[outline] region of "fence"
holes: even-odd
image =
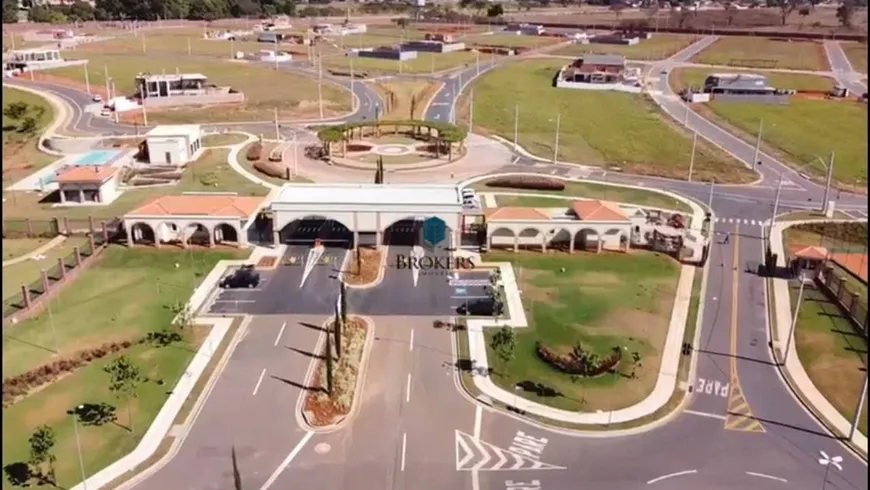
[[[824,292],[835,302],[836,302],[847,315],[855,328],[857,333],[866,337],[868,333],[867,326],[867,309],[866,284],[863,289],[864,295],[861,290],[860,283],[840,269],[826,264],[816,280]]]
[[[3,300],[3,323],[21,321],[34,314],[45,301],[49,301],[55,292],[81,270],[110,243],[117,241],[122,236],[120,223],[117,219],[110,222],[102,222],[100,233],[82,232],[90,239],[82,248],[74,247],[72,252],[64,257],[58,258],[57,262],[47,269],[41,271],[40,278],[28,285],[22,284],[20,291],[10,297]],[[79,220],[91,224],[93,220]],[[75,224],[71,222],[66,224]]]
[[[52,238],[61,234],[69,236],[86,236],[90,234],[97,234],[98,229],[107,226],[111,229],[119,226],[120,221],[116,218],[109,220],[97,222],[95,218],[91,217],[84,219],[72,219],[64,217],[41,220],[29,219],[3,219],[2,226],[3,238]]]

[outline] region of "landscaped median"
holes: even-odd
[[[305,385],[309,387],[302,407],[302,414],[306,423],[314,428],[332,428],[340,424],[351,415],[364,377],[367,353],[372,339],[374,326],[368,319],[357,316],[347,316],[345,320],[337,317],[325,323],[323,328],[324,334],[318,343],[319,356],[314,369]]]
[[[384,262],[386,256],[380,248],[359,247],[349,253],[342,269],[342,278],[346,285],[354,288],[371,287],[377,284],[383,277],[386,267]]]
[[[769,279],[773,296],[769,298],[772,310],[771,327],[777,361],[784,364],[785,378],[799,397],[822,422],[836,434],[848,438],[857,419],[857,431],[849,443],[860,452],[867,455],[867,407],[865,403],[858,418],[855,413],[866,382],[867,352],[866,328],[859,322],[866,322],[867,301],[866,264],[867,222],[835,220],[812,220],[799,222],[777,222],[771,233],[770,244],[771,252],[778,255],[777,267],[784,272],[796,256],[819,262],[816,271],[805,271],[803,288],[796,276],[792,279],[776,277]],[[788,341],[794,324],[794,337]],[[797,322],[792,323],[797,308]]]

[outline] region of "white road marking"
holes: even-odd
[[[404,472],[405,468],[406,456],[406,448],[407,440],[406,433],[403,433],[402,445],[401,466],[400,471]]]
[[[406,386],[406,395],[405,400],[406,398],[406,403],[409,403],[411,387],[411,374],[409,373],[407,377]]]
[[[752,476],[761,477],[759,478],[764,478],[781,482],[785,483],[789,482],[786,479],[765,474],[762,473],[752,472],[747,471],[746,474]]]
[[[410,334],[409,347],[409,351],[413,351],[414,343],[414,331],[415,330],[411,329]]]
[[[254,396],[256,395],[264,377],[266,371],[265,367],[261,372],[257,381],[254,388],[252,395]]]
[[[218,299],[213,301],[215,302],[213,303],[254,303],[257,301],[253,300],[226,300]]]
[[[297,445],[282,462],[275,471],[263,485],[259,490],[268,490],[275,482],[280,475],[298,454],[314,433],[309,431],[303,437]]]
[[[648,485],[670,478],[697,473],[697,470],[687,470],[685,471],[677,472],[661,476],[648,481],[647,483]]]
[[[278,333],[274,343],[274,346],[278,346],[279,342],[287,324],[286,322],[283,322]]]
[[[699,416],[716,419],[721,420],[726,420],[726,416],[722,415],[703,412],[686,409],[682,412],[689,414]]]
[[[481,430],[482,416],[482,407],[479,405],[477,405],[475,415],[474,426],[474,430],[473,435],[475,439],[479,439]]]

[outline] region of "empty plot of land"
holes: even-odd
[[[484,61],[489,60],[489,55],[464,51],[449,53],[429,53],[419,52],[417,58],[405,61],[354,57],[349,56],[325,58],[324,66],[330,68],[348,72],[352,64],[355,73],[372,73],[376,72],[389,73],[406,73],[410,74],[435,73],[473,64],[479,60]]]
[[[179,28],[178,29],[142,30],[137,33],[130,32],[123,36],[100,42],[84,44],[76,50],[91,53],[114,54],[188,54],[221,57],[229,59],[233,58],[236,52],[257,52],[262,49],[274,49],[272,45],[256,42],[256,36],[250,36],[248,40],[234,41],[204,38],[204,29]],[[300,46],[304,52],[306,47]]]
[[[742,37],[735,36],[720,38],[713,44],[696,55],[691,61],[698,63],[716,65],[740,66],[758,68],[771,68],[825,71],[830,69],[824,49],[821,43],[814,41],[800,41],[777,38],[751,37]]]
[[[560,125],[559,160],[583,164],[622,168],[626,172],[682,178],[687,178],[691,158],[692,138],[675,125],[649,101],[640,95],[603,91],[560,89],[552,87],[552,78],[563,62],[549,60],[528,60],[510,64],[487,73],[474,83],[474,120],[476,127],[509,139],[514,135],[515,107],[519,112],[518,122],[519,144],[542,158],[552,158],[558,117]],[[752,180],[752,174],[718,149],[699,141],[694,164],[694,178],[705,179],[716,176],[717,181],[747,182]],[[467,115],[469,99],[464,98],[460,113]]]
[[[104,91],[106,70],[114,83],[118,93],[133,95],[135,91],[134,77],[143,72],[158,73],[198,73],[207,77],[209,85],[228,86],[245,94],[246,100],[244,104],[215,106],[199,108],[186,106],[182,109],[174,110],[149,111],[149,123],[168,123],[201,122],[212,120],[227,121],[248,121],[271,120],[277,107],[281,119],[302,118],[315,118],[319,116],[317,79],[253,63],[215,60],[194,59],[178,56],[147,56],[139,54],[122,55],[97,55],[75,52],[69,57],[86,58],[90,61],[87,67],[72,67],[55,70],[43,76],[53,79],[66,79],[80,88],[85,87],[85,70],[87,69],[92,90]],[[324,83],[322,92],[326,117],[337,115],[350,111],[351,106],[351,94],[337,85]]]
[[[757,70],[735,69],[728,68],[727,73],[735,73],[760,74],[766,76],[769,84],[775,88],[790,89],[799,91],[826,92],[832,89],[836,82],[833,78],[818,75],[798,74]],[[723,72],[723,69],[709,68],[678,68],[671,72],[669,80],[675,91],[690,87],[703,88],[705,78],[709,75]]]
[[[496,33],[494,34],[480,34],[465,36],[459,39],[460,42],[464,42],[469,47],[477,45],[486,46],[499,46],[513,48],[538,48],[555,44],[565,41],[560,37],[518,35],[510,33]]]
[[[631,60],[656,60],[665,59],[693,43],[698,37],[689,35],[667,34],[661,34],[655,33],[651,39],[643,40],[634,46],[592,43],[588,44],[574,44],[557,50],[552,54],[571,56],[582,56],[586,54],[608,54],[621,55]]]
[[[861,73],[867,73],[868,51],[866,43],[848,42],[843,42],[841,45],[854,71]]]

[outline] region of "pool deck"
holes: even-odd
[[[54,182],[53,178],[56,173],[68,166],[72,166],[89,155],[96,152],[105,153],[112,153],[114,157],[99,165],[122,166],[131,160],[136,151],[135,149],[94,149],[87,152],[67,155],[40,169],[9,186],[4,190],[13,191],[27,191],[52,192],[58,189],[58,185]],[[84,165],[93,166],[97,164],[86,164]]]

